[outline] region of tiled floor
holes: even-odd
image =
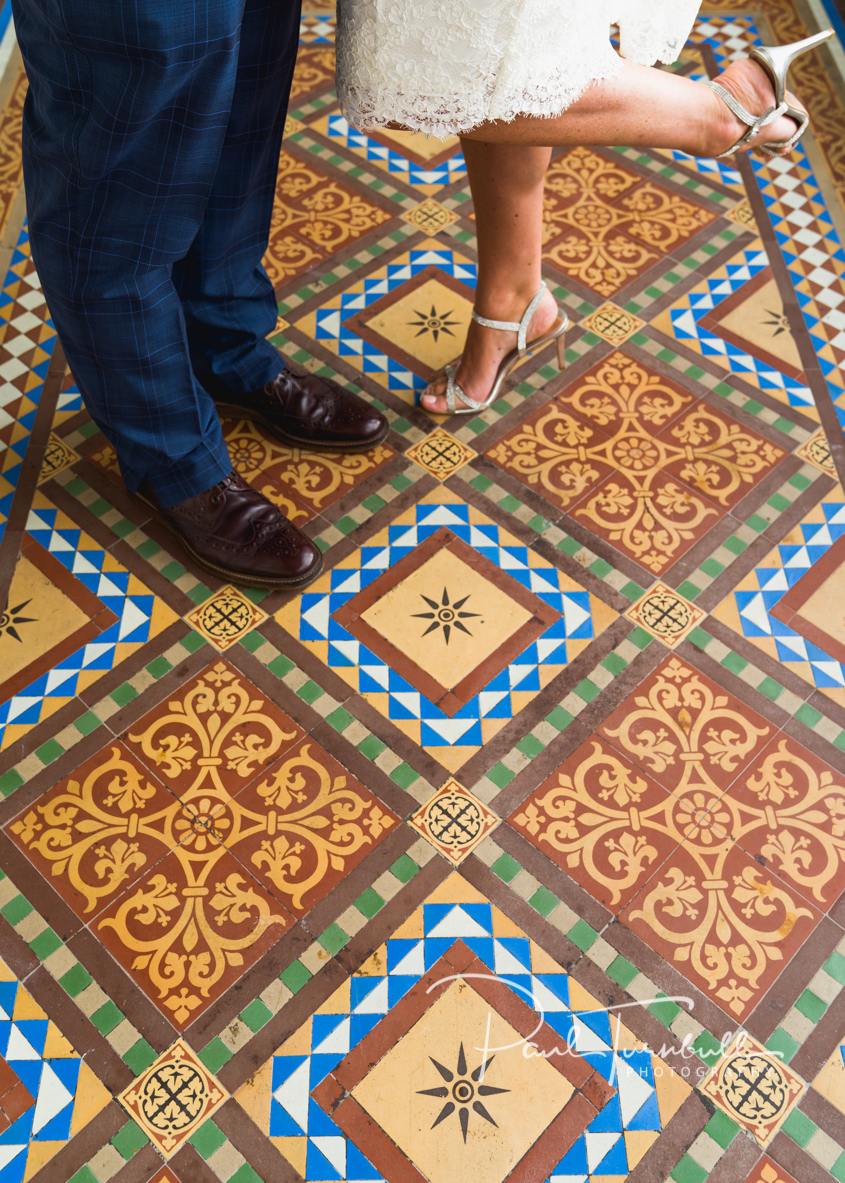
[[[255,1183],[259,1180],[564,1183],[812,1183],[845,1178],[845,389],[845,46],[799,63],[794,86],[814,114],[814,134],[789,161],[696,162],[678,154],[577,148],[556,154],[548,180],[545,275],[573,321],[563,373],[549,352],[522,367],[517,385],[482,416],[435,421],[414,405],[428,377],[456,353],[474,299],[475,226],[459,144],[353,133],[340,115],[333,88],[334,16],[330,0],[308,0],[267,263],[280,295],[275,339],[296,358],[363,390],[391,419],[388,440],[368,455],[342,457],[283,448],[246,419],[223,423],[236,468],[316,540],[327,556],[324,575],[298,596],[238,590],[205,577],[124,491],[111,447],[96,431],[66,370],[30,258],[20,192],[19,123],[25,85],[14,58],[0,88],[0,530],[0,766],[0,1183]],[[756,40],[799,38],[816,0],[713,0],[676,68],[698,78]]]

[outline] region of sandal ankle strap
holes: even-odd
[[[523,351],[527,345],[527,331],[534,314],[539,306],[547,289],[545,282],[541,282],[541,286],[528,306],[520,322],[507,322],[494,320],[480,316],[473,307],[471,314],[472,320],[484,327],[506,331],[517,332],[518,336],[517,347]]]
[[[740,146],[753,139],[767,126],[780,116],[788,112],[788,104],[784,102],[767,110],[759,116],[754,116],[722,85],[715,81],[707,80],[701,84],[712,90],[741,122],[747,126],[748,130],[725,152],[715,158],[719,159],[732,155]]]

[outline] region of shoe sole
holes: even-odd
[[[318,558],[313,567],[303,576],[287,580],[266,578],[261,576],[247,576],[241,572],[217,565],[199,555],[184,537],[154,505],[137,491],[133,496],[150,511],[153,517],[169,531],[192,557],[198,566],[208,572],[224,578],[236,585],[248,587],[263,587],[282,590],[294,590],[305,586],[317,578],[322,571],[324,563],[322,554],[318,552]]]
[[[365,443],[321,443],[309,438],[299,437],[280,428],[260,412],[252,411],[238,405],[219,402],[216,405],[219,413],[249,419],[262,425],[271,434],[282,442],[310,451],[321,452],[366,452],[383,442],[389,431],[389,424],[385,424],[383,431],[376,437]]]

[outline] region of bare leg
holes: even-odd
[[[475,306],[480,315],[491,319],[518,322],[541,284],[542,217],[544,181],[550,158],[550,148],[517,145],[481,143],[464,139],[463,145],[478,227],[479,274]],[[456,380],[469,397],[481,400],[487,396],[504,355],[516,346],[516,334],[486,329],[471,322]],[[530,339],[549,331],[558,314],[554,298],[549,294],[533,317],[528,335]],[[435,380],[430,388],[437,394],[423,394],[422,407],[433,413],[446,413],[445,380]]]
[[[727,150],[746,129],[711,90],[677,75],[623,61],[618,77],[594,84],[560,116],[547,119],[520,116],[508,123],[488,123],[462,138],[477,220],[479,267],[476,307],[480,315],[491,319],[518,321],[540,285],[543,185],[552,145],[603,144],[673,148],[706,157]],[[516,345],[516,334],[483,328],[472,322],[455,380],[468,396],[480,402],[487,396],[502,358]],[[749,111],[762,112],[772,105],[774,95],[764,71],[749,60],[735,62],[718,78]],[[548,331],[558,314],[553,298],[549,295],[534,316],[528,334],[529,341]],[[422,397],[422,405],[428,412],[446,414],[445,377],[437,377]],[[764,129],[756,143],[789,139],[796,125],[783,116]]]
[[[492,143],[564,146],[586,144],[673,148],[698,156],[712,156],[727,150],[746,129],[714,93],[696,82],[671,73],[622,60],[620,72],[612,79],[594,83],[563,114],[549,119],[520,116],[509,122],[490,122],[469,133],[467,138]],[[731,64],[717,79],[751,112],[762,112],[773,104],[773,90],[762,68],[745,59]],[[795,123],[785,115],[766,127],[755,143],[787,140],[795,131]]]

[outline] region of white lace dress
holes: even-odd
[[[374,129],[393,122],[440,137],[470,130],[490,119],[510,120],[519,114],[553,116],[565,110],[594,80],[611,78],[621,63],[609,40],[610,24],[619,24],[621,54],[642,65],[676,60],[694,22],[701,0],[338,0],[338,90],[345,116],[359,130]]]

